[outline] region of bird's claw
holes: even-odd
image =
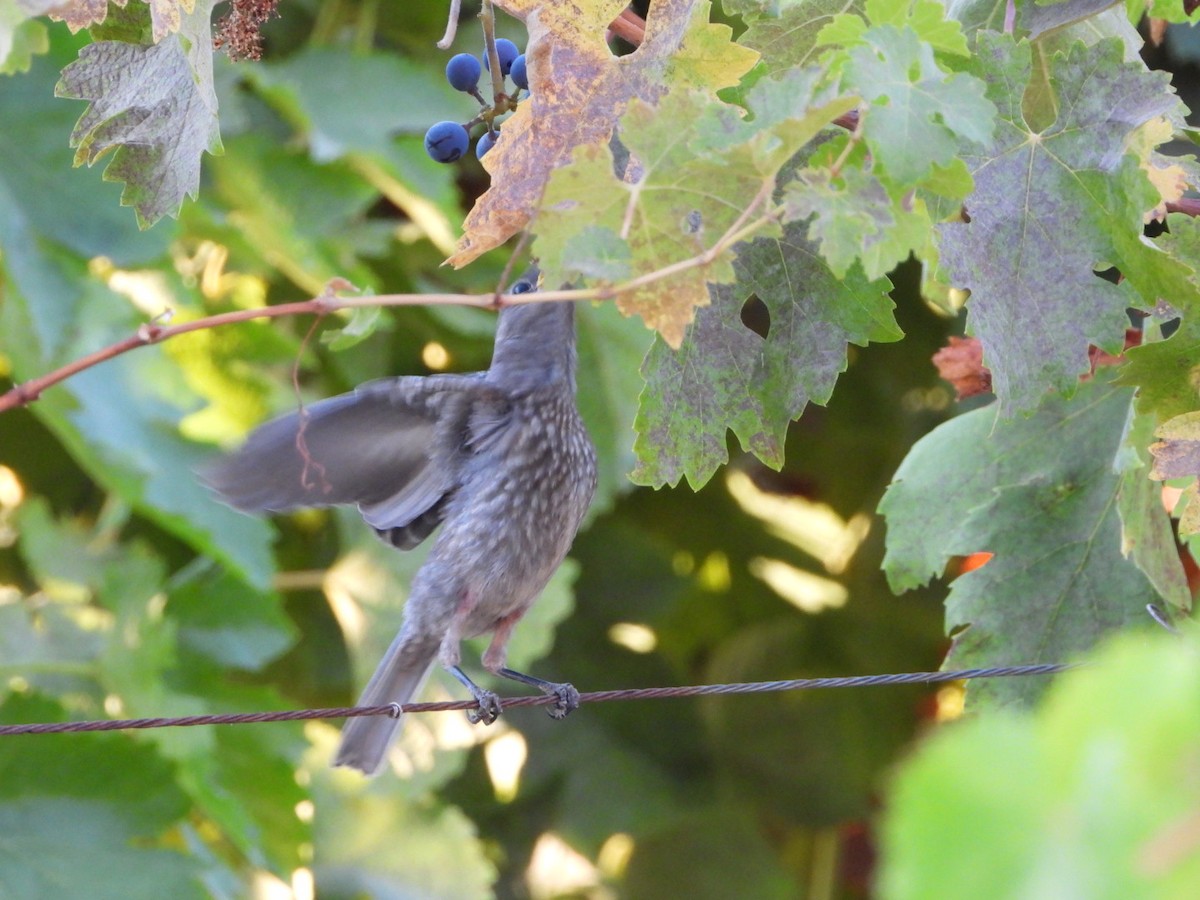
[[[467,711],[467,718],[473,724],[482,723],[486,725],[492,725],[499,717],[502,710],[499,696],[493,692],[482,688],[478,688],[472,693],[478,705],[476,709]]]
[[[556,703],[547,710],[550,717],[560,721],[580,706],[580,695],[577,689],[570,683],[560,683],[558,684],[549,684],[542,689],[549,696],[556,697]]]

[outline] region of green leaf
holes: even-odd
[[[268,140],[262,134],[250,134],[229,140],[230,154],[212,160],[213,198],[235,213],[236,226],[267,266],[274,266],[311,297],[320,295],[331,278],[344,278],[364,289],[378,288],[378,275],[354,254],[367,209],[378,200],[378,193],[356,176],[343,161],[314,166],[304,153]]]
[[[931,223],[924,201],[907,190],[896,200],[880,179],[869,171],[850,165],[834,178],[831,168],[814,159],[815,164],[800,170],[784,192],[791,217],[808,220],[808,237],[819,244],[821,253],[835,275],[844,275],[857,260],[869,278],[881,278],[912,252],[928,243]],[[828,159],[836,148],[845,142],[838,140],[830,148],[819,153],[819,157]]]
[[[1148,181],[1134,158],[1125,154],[1125,143],[1135,127],[1174,108],[1176,102],[1159,73],[1149,73],[1141,63],[1124,64],[1120,42],[1107,39],[1090,48],[1076,43],[1067,56],[1054,56],[1049,75],[1060,101],[1058,119],[1045,130],[1033,131],[1025,121],[1015,84],[1024,85],[1031,79],[1029,47],[1002,37],[981,34],[977,63],[1001,112],[995,141],[981,151],[967,144],[960,150],[975,179],[975,190],[965,203],[971,222],[945,224],[941,230],[941,265],[955,286],[971,289],[968,326],[980,339],[1004,411],[1032,409],[1048,388],[1069,393],[1089,366],[1088,345],[1119,353],[1127,320],[1124,309],[1137,303],[1152,309],[1160,296],[1186,296],[1194,291],[1189,270],[1142,239],[1142,215],[1155,201]],[[1115,264],[1127,278],[1120,286],[1105,280],[1095,272]]]
[[[1163,633],[1122,636],[1091,656],[1087,667],[1060,676],[1036,712],[981,716],[943,729],[897,772],[882,830],[881,893],[895,900],[930,897],[1061,897],[1082,889],[1098,897],[1187,897],[1200,877],[1200,859],[1190,838],[1200,794],[1190,775],[1200,731],[1200,661],[1194,632],[1182,640]],[[961,828],[967,820],[978,827]]]
[[[1186,305],[1187,312],[1177,324],[1176,330],[1166,340],[1147,340],[1127,351],[1128,363],[1119,369],[1121,383],[1138,386],[1137,408],[1140,414],[1153,416],[1160,423],[1196,409],[1200,402],[1197,392],[1200,375],[1197,363],[1200,358],[1200,326],[1192,309],[1195,301],[1186,293],[1174,292],[1163,296]],[[1172,259],[1179,259],[1196,271],[1200,271],[1200,221],[1173,215],[1171,222],[1172,232],[1157,237],[1156,242],[1166,253],[1165,265]],[[1176,315],[1176,309],[1166,307],[1159,318],[1173,319]]]
[[[720,900],[734,896],[779,900],[798,896],[804,892],[771,852],[757,823],[735,804],[714,803],[711,808],[696,811],[685,817],[672,829],[638,842],[629,864],[625,886],[630,896],[651,897],[684,896],[698,900]]]
[[[863,10],[862,0],[781,0],[777,3],[762,3],[755,0],[723,0],[722,6],[727,12],[743,14],[748,28],[738,39],[739,43],[763,53],[760,67],[765,74],[772,75],[815,62],[819,47],[818,35],[833,23],[851,19],[862,22],[857,14]]]
[[[985,86],[980,80],[967,74],[947,74],[936,63],[931,45],[922,42],[914,30],[885,25],[868,28],[863,37],[865,45],[852,47],[843,70],[843,86],[862,95],[870,105],[861,111],[864,137],[888,177],[898,184],[911,186],[924,178],[934,165],[947,166],[963,145],[987,144],[994,131],[995,106],[984,96]]]
[[[1170,517],[1164,503],[1161,485],[1154,480],[1158,476],[1147,462],[1154,451],[1151,441],[1153,419],[1136,414],[1130,423],[1124,446],[1117,458],[1117,471],[1122,477],[1118,500],[1122,526],[1122,550],[1145,573],[1163,599],[1180,611],[1190,610],[1192,603],[1191,592],[1181,559]]]
[[[644,384],[638,369],[653,339],[639,321],[622,316],[612,303],[579,305],[576,321],[579,362],[577,403],[597,452],[599,475],[597,489],[589,514],[593,518],[610,508],[620,496],[634,487],[627,474],[634,464],[634,421],[638,407],[638,398]]]
[[[49,48],[48,34],[44,23],[28,18],[29,12],[26,4],[20,4],[13,0],[0,0],[0,76],[28,72],[35,55],[46,53]],[[54,5],[53,0],[44,0],[43,5],[48,8]]]
[[[204,656],[219,666],[257,672],[291,646],[295,639],[295,626],[284,613],[280,595],[256,591],[224,570],[205,560],[198,560],[171,579],[166,615],[179,627],[178,638],[180,647]]]
[[[366,896],[403,897],[449,897],[472,900],[492,897],[491,885],[495,877],[495,863],[490,860],[472,822],[459,809],[423,798],[419,803],[407,798],[404,781],[386,776],[367,786],[359,783],[357,791],[324,768],[313,772],[316,828],[315,841],[322,850],[313,867],[318,895],[333,900],[353,900]]]
[[[201,869],[196,861],[174,851],[157,847],[188,810],[186,798],[174,783],[172,768],[149,744],[140,744],[125,735],[66,734],[7,739],[0,743],[0,828],[5,837],[0,843],[0,892],[16,897],[121,897],[163,895],[185,898],[206,896],[200,881]],[[61,721],[62,709],[46,699],[10,695],[0,708],[0,722]]]
[[[700,311],[682,347],[675,352],[658,339],[642,365],[647,384],[635,426],[639,435],[634,447],[640,461],[632,477],[640,484],[675,484],[685,476],[695,489],[705,483],[727,458],[725,435],[730,428],[746,448],[774,467],[782,465],[785,429],[810,401],[823,404],[830,398],[838,375],[847,365],[847,343],[899,340],[886,280],[869,281],[856,269],[838,279],[803,236],[803,225],[790,224],[782,239],[760,238],[738,250],[736,286],[713,286],[713,304]],[[771,319],[766,340],[742,323],[742,307],[752,294],[765,305]]]
[[[969,56],[968,45],[959,23],[946,15],[945,6],[936,0],[866,0],[864,11],[867,20],[872,26],[891,25],[899,29],[908,28],[936,51],[961,56]],[[866,23],[860,16],[849,13],[834,16],[833,21],[822,29],[817,39],[820,45],[839,44],[846,47],[872,42]]]
[[[322,333],[321,339],[333,352],[340,352],[356,345],[373,335],[379,326],[383,307],[361,307],[354,309],[346,325],[335,331]]]
[[[185,16],[179,32],[150,47],[105,40],[83,48],[79,60],[65,69],[55,95],[90,102],[71,135],[71,146],[77,147],[76,164],[92,164],[112,150],[116,151],[104,174],[108,180],[125,182],[121,203],[134,207],[141,227],[148,227],[166,215],[176,215],[186,194],[195,197],[199,189],[201,154],[222,152],[212,74],[210,15],[212,0],[198,0],[192,13]]]
[[[431,77],[427,67],[395,54],[350,52],[339,48],[310,46],[280,61],[249,68],[248,77],[263,90],[264,96],[288,116],[304,133],[315,161],[330,162],[357,151],[385,157],[391,152],[392,138],[399,131],[422,135],[432,123],[447,117],[447,111],[460,108],[464,97],[441,78]]]
[[[954,557],[983,552],[994,554],[985,566],[954,579],[946,605],[946,627],[955,640],[946,662],[947,668],[1067,661],[1109,631],[1145,618],[1144,605],[1159,597],[1142,571],[1123,556],[1118,500],[1123,478],[1113,471],[1132,397],[1130,392],[1097,379],[1082,385],[1072,401],[1048,396],[1030,418],[998,418],[996,404],[956,417],[918,442],[901,465],[879,508],[889,524],[884,569],[894,590],[909,590],[942,573]],[[973,684],[971,694],[997,704],[1029,700],[1040,686],[1028,678]]]

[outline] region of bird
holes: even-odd
[[[461,667],[460,641],[490,632],[493,636],[480,661],[487,672],[538,688],[556,700],[549,713],[560,719],[579,705],[579,694],[571,684],[547,681],[506,668],[506,648],[510,635],[564,559],[591,503],[597,479],[595,450],[577,408],[574,306],[568,302],[521,302],[500,309],[491,364],[485,372],[392,377],[367,382],[350,393],[322,400],[258,427],[240,448],[203,466],[199,476],[226,504],[251,513],[352,503],[381,538],[400,550],[415,548],[440,527],[427,558],[413,577],[401,628],[360,697],[359,706],[403,705],[419,692],[434,665],[439,663],[470,691],[477,704],[468,717],[489,724],[501,713],[498,695],[475,684]],[[371,775],[380,771],[403,717],[365,716],[347,719],[334,763]],[[538,290],[536,268],[515,283],[509,293],[522,294]]]

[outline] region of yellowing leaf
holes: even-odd
[[[447,260],[460,268],[526,227],[540,203],[550,172],[570,161],[576,146],[605,144],[632,98],[654,104],[664,93],[669,82],[703,89],[715,96],[716,90],[736,84],[757,60],[757,53],[732,43],[729,27],[708,23],[711,3],[671,0],[655,4],[647,22],[646,39],[635,53],[617,59],[604,42],[605,29],[626,5],[618,0],[588,0],[550,4],[528,0],[508,0],[497,5],[526,23],[530,37],[526,52],[530,96],[504,124],[504,138],[483,161],[492,178],[492,187],[478,199],[466,220],[458,251]]]
[[[108,0],[71,0],[58,5],[47,14],[52,19],[65,22],[72,33],[105,22],[108,15]],[[153,40],[156,44],[168,35],[179,31],[184,14],[192,14],[197,0],[145,0],[149,6],[152,25]],[[115,6],[125,8],[128,0],[111,0]]]

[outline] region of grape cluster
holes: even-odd
[[[424,143],[428,155],[437,162],[450,163],[457,161],[467,152],[470,144],[469,127],[481,121],[488,121],[488,128],[480,137],[476,145],[475,155],[480,159],[494,146],[499,135],[499,126],[481,116],[464,125],[453,121],[444,121],[434,124],[425,135]],[[469,53],[458,53],[448,61],[445,72],[447,80],[454,89],[472,95],[487,110],[488,105],[479,91],[478,82],[484,70],[490,71],[490,61],[485,50],[481,59]],[[501,73],[511,79],[517,90],[514,97],[522,90],[529,91],[525,56],[513,41],[501,38],[496,40],[495,45]]]

